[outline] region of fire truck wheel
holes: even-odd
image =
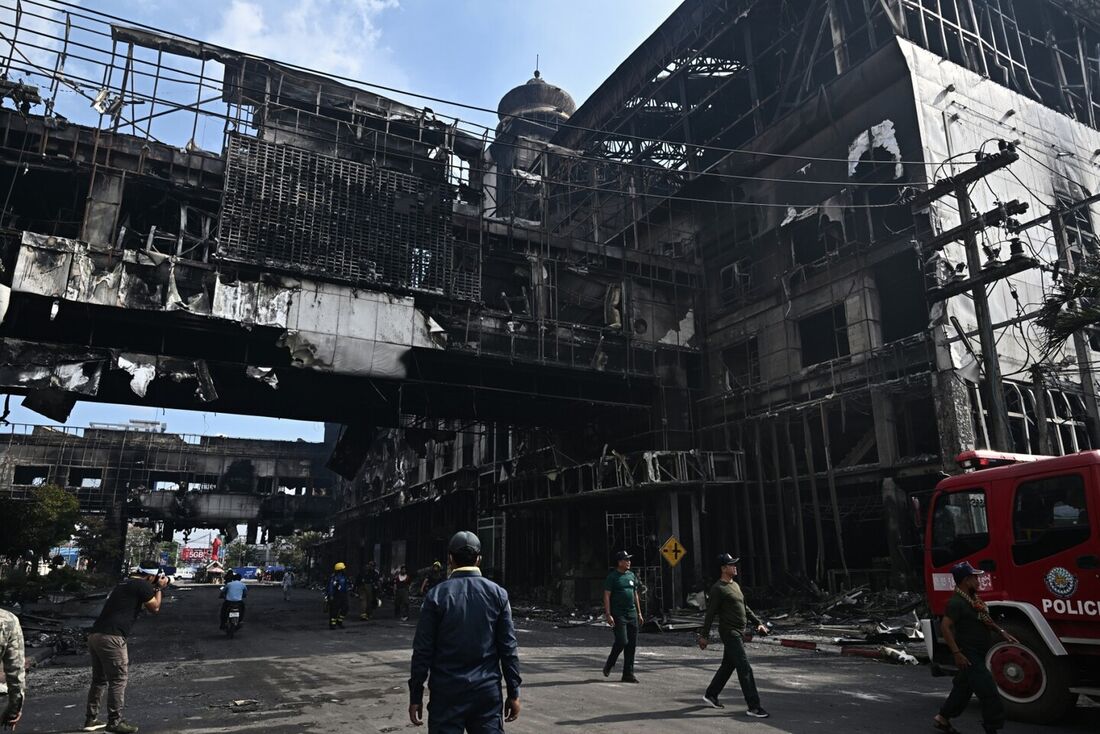
[[[1077,695],[1069,691],[1073,674],[1068,660],[1053,655],[1030,625],[1007,620],[1002,627],[1020,641],[1020,645],[997,644],[987,653],[986,661],[1004,700],[1008,717],[1013,720],[1038,723],[1048,723],[1056,721],[1068,714],[1076,704]]]

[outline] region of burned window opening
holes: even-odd
[[[924,278],[916,255],[906,252],[876,266],[874,272],[875,287],[879,295],[879,310],[883,343],[888,343],[922,333],[926,330],[929,319],[925,298]]]
[[[752,259],[746,256],[738,259],[722,268],[719,274],[720,296],[723,305],[730,305],[747,299],[751,294],[753,287],[753,266]]]
[[[849,355],[850,353],[845,305],[841,303],[833,307],[799,320],[798,325],[800,341],[801,363],[803,368]]]
[[[825,215],[818,215],[803,218],[790,223],[785,229],[785,235],[788,239],[795,264],[803,266],[819,265],[826,258],[839,252],[844,243],[844,229],[842,223],[834,221]]]
[[[758,339],[753,337],[745,341],[730,346],[722,350],[721,357],[725,370],[724,374],[725,386],[727,390],[738,390],[745,389],[760,382],[761,378]]]
[[[71,468],[68,474],[67,485],[69,487],[85,489],[98,489],[102,488],[104,469],[91,469]]]
[[[48,483],[50,468],[46,466],[19,465],[14,467],[12,483],[19,486],[24,486],[37,487],[44,486]]]

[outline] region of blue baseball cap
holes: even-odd
[[[981,575],[985,575],[986,572],[975,568],[968,562],[964,561],[953,566],[951,572],[954,578],[956,585],[960,583],[965,579],[971,576]]]

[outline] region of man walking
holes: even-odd
[[[343,620],[348,611],[348,600],[349,582],[345,573],[346,565],[342,562],[336,562],[334,566],[334,570],[328,582],[326,591],[329,613],[329,630],[343,627]]]
[[[1005,709],[995,682],[986,664],[986,654],[992,645],[991,632],[997,633],[1006,643],[1019,644],[1015,638],[997,625],[988,612],[987,605],[976,596],[980,585],[980,577],[986,573],[976,569],[966,561],[952,567],[952,574],[956,584],[954,593],[947,603],[941,626],[941,632],[958,670],[953,680],[952,690],[933,721],[934,728],[944,732],[958,732],[949,720],[963,714],[973,694],[978,696],[982,709],[983,728],[986,734],[993,734],[1005,725]]]
[[[439,561],[435,561],[424,573],[424,577],[421,586],[420,591],[421,595],[426,595],[430,589],[446,580],[446,575]]]
[[[632,556],[624,550],[616,554],[616,568],[610,571],[604,582],[604,599],[605,621],[614,631],[614,643],[603,669],[604,678],[609,676],[620,654],[623,653],[623,661],[622,682],[639,683],[634,674],[634,665],[638,631],[643,619],[640,610],[637,579],[630,569]]]
[[[143,561],[132,575],[118,584],[109,595],[102,611],[92,627],[87,642],[92,661],[92,678],[86,706],[85,732],[104,728],[104,723],[97,718],[104,689],[107,689],[107,731],[120,734],[133,734],[139,728],[124,721],[122,717],[128,674],[128,658],[127,637],[142,608],[153,614],[159,613],[162,599],[162,590],[167,584],[168,578],[161,574],[158,565],[152,561]]]
[[[766,718],[770,715],[760,706],[760,700],[752,670],[745,651],[743,635],[748,621],[752,622],[760,634],[767,634],[768,630],[745,602],[744,595],[739,585],[734,579],[738,574],[738,559],[727,553],[719,557],[721,576],[710,590],[702,631],[698,639],[699,649],[706,650],[709,634],[713,622],[717,617],[719,635],[724,647],[722,661],[703,697],[704,702],[715,708],[725,708],[717,699],[735,669],[748,708],[746,714],[756,718]]]
[[[25,677],[24,638],[18,618],[9,612],[0,609],[0,656],[2,660],[5,679],[7,704],[0,714],[0,729],[15,729],[21,717],[25,696]]]
[[[409,614],[409,595],[412,579],[407,570],[406,565],[402,564],[394,576],[394,596],[395,618],[399,618],[403,621],[407,621]]]
[[[519,690],[521,682],[516,641],[507,591],[482,576],[480,571],[481,543],[474,533],[462,531],[454,535],[448,545],[450,579],[435,586],[424,600],[414,639],[410,681],[410,722],[419,727],[423,722],[423,691],[426,680],[430,690],[428,726],[430,734],[498,734],[503,731],[501,689],[502,672],[507,691],[503,707],[507,722],[515,721],[520,714]]]
[[[293,573],[290,569],[286,569],[281,580],[284,601],[289,601],[292,587],[294,582],[294,577]]]
[[[360,597],[361,603],[361,611],[360,620],[369,621],[378,604],[378,597],[381,578],[374,561],[372,560],[367,563],[365,570],[361,572],[356,581],[356,590]]]

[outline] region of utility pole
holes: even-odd
[[[1004,451],[1013,448],[1003,387],[1003,382],[985,287],[985,283],[977,283],[972,293],[979,330],[982,360],[990,397],[990,410],[995,448]],[[975,231],[969,229],[964,237],[969,274],[973,276],[981,272],[981,256]],[[961,218],[964,222],[971,219],[972,214],[968,190],[965,185],[959,185],[955,193]]]
[[[1072,336],[1079,376],[1084,396],[1086,410],[1089,417],[1089,437],[1093,447],[1100,447],[1100,407],[1098,403],[1097,388],[1091,366],[1090,350],[1083,330],[1077,329]],[[1069,274],[1074,272],[1073,252],[1069,245],[1065,230],[1064,215],[1061,210],[1054,209],[1050,215],[1055,239],[1063,272]]]
[[[929,189],[913,197],[913,207],[919,208],[952,193],[957,201],[961,222],[959,226],[935,238],[925,246],[925,250],[939,249],[951,241],[962,240],[965,246],[969,276],[967,280],[975,306],[975,314],[978,324],[982,364],[989,395],[989,404],[993,435],[990,448],[1005,451],[1013,448],[995,338],[985,288],[988,283],[1008,276],[1010,270],[1029,268],[1033,264],[1022,259],[1011,269],[996,268],[983,272],[977,233],[988,227],[1007,221],[1008,215],[1026,211],[1028,205],[1014,200],[988,213],[974,217],[968,191],[969,186],[995,171],[1008,166],[1019,158],[1013,145],[1001,141],[999,153],[980,158],[972,168],[938,182]],[[943,293],[939,299],[949,297],[950,293]]]

